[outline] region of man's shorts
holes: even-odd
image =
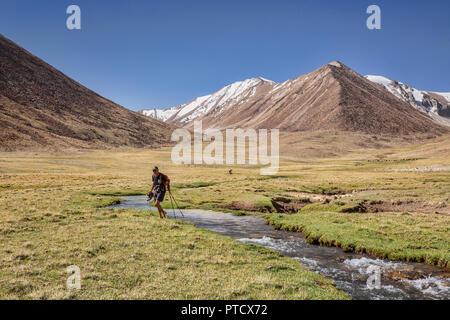
[[[164,191],[159,191],[161,192],[155,192],[154,197],[154,201],[164,202],[162,201],[164,201],[165,193]]]

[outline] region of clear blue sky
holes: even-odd
[[[130,109],[170,107],[184,103],[195,97],[211,93],[233,82],[259,76],[282,82],[311,71],[333,60],[339,60],[362,74],[379,74],[407,83],[423,90],[450,91],[450,0],[411,1],[393,0],[295,0],[289,1],[241,0],[207,1],[187,0],[174,1],[122,0],[15,0],[2,1],[0,15],[0,33],[9,38],[89,88]],[[71,4],[80,5],[82,12],[82,31],[69,31],[66,27],[66,8]],[[371,31],[366,28],[366,8],[372,4],[380,5],[382,12],[382,31]]]

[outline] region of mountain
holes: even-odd
[[[195,119],[202,120],[204,127],[227,128],[231,127],[252,128],[278,128],[285,132],[331,130],[348,131],[375,134],[393,134],[404,135],[420,133],[438,133],[448,130],[435,122],[430,116],[413,108],[408,103],[392,94],[379,85],[365,78],[340,62],[334,61],[306,75],[280,83],[258,78],[248,80],[230,85],[211,95],[196,99],[184,105],[159,112],[160,118],[170,123],[189,127]],[[144,110],[144,115],[152,113]]]
[[[71,148],[107,148],[124,146],[135,147],[155,146],[161,143],[168,143],[173,126],[144,116],[129,110],[105,98],[86,88],[6,38],[0,35],[0,150],[5,151],[46,149],[55,150]]]
[[[183,105],[176,107],[163,110],[152,109],[139,111],[143,114],[163,121],[182,126],[201,116],[209,113],[218,115],[225,111],[230,107],[252,101],[265,94],[271,90],[275,84],[275,82],[262,78],[254,78],[243,81],[234,83],[210,95],[199,97]]]
[[[369,75],[365,77],[371,81],[380,85],[397,97],[408,103],[415,108],[428,114],[437,121],[443,124],[450,125],[450,93],[442,93],[419,90],[411,86],[382,76]]]

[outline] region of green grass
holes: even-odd
[[[193,189],[198,188],[202,188],[219,184],[219,182],[196,182],[192,183],[176,183],[171,187],[174,189],[192,188]]]
[[[303,232],[309,243],[327,246],[335,246],[340,247],[345,251],[352,251],[366,253],[381,258],[385,258],[393,260],[401,260],[415,262],[422,262],[443,267],[449,267],[450,255],[450,228],[448,216],[429,214],[390,213],[355,213],[321,212],[316,210],[292,215],[266,215],[267,221],[277,229]]]
[[[119,197],[143,195],[147,194],[148,190],[142,189],[135,189],[133,190],[111,190],[93,191],[89,191],[85,192],[86,194],[100,196],[114,196]]]

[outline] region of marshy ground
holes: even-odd
[[[146,194],[151,180],[151,168],[156,164],[171,178],[175,196],[182,207],[228,211],[238,214],[254,214],[263,216],[276,228],[303,232],[310,243],[342,247],[346,251],[364,252],[374,256],[398,260],[417,261],[448,268],[450,257],[450,147],[444,137],[426,142],[395,149],[363,151],[329,159],[286,159],[282,161],[278,175],[273,177],[260,176],[257,167],[233,167],[233,175],[227,175],[228,168],[209,166],[175,166],[170,162],[170,149],[156,150],[102,151],[65,154],[0,154],[0,298],[63,299],[93,298],[98,299],[134,298],[153,299],[348,299],[347,295],[334,287],[332,281],[305,269],[295,260],[282,257],[275,251],[234,241],[176,220],[159,220],[156,214],[135,210],[114,211],[103,207],[120,201],[120,196]],[[66,268],[70,265],[78,265],[82,272],[82,291],[66,290]]]

